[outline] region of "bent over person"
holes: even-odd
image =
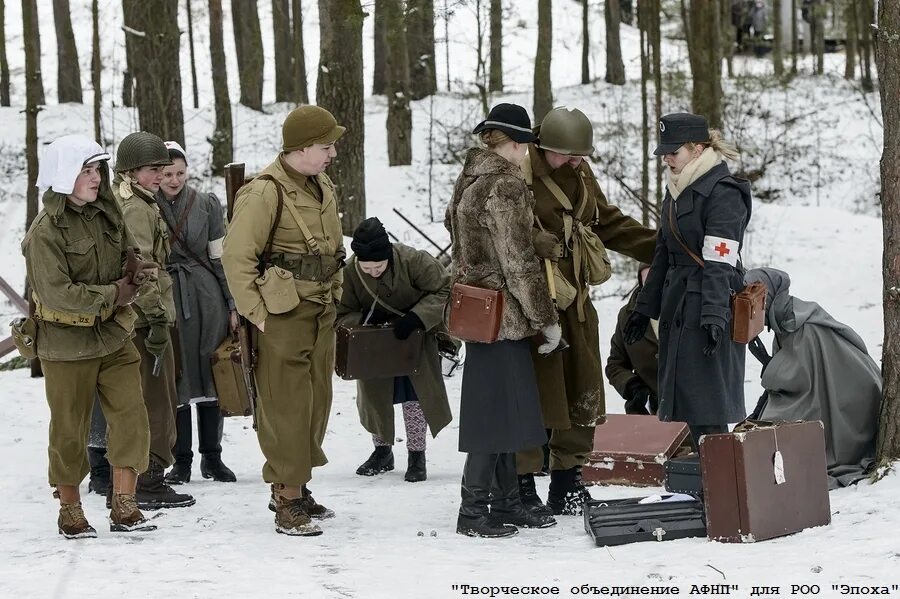
[[[49,443],[49,482],[60,502],[58,530],[66,539],[96,537],[96,531],[88,522],[81,507],[79,486],[88,471],[86,444],[95,394],[108,421],[108,457],[113,473],[110,524],[111,532],[153,530],[135,503],[136,477],[148,467],[149,427],[140,387],[134,383],[140,377],[140,356],[132,340],[135,314],[131,306],[145,273],[124,271],[125,251],[135,245],[109,188],[108,155],[95,141],[80,135],[60,137],[45,149],[37,183],[43,191],[44,208],[34,221],[21,244],[35,307],[34,318],[14,325],[14,333],[25,351],[41,359],[50,414]]]
[[[222,263],[238,312],[259,330],[256,336],[258,401],[256,408],[259,444],[266,459],[262,478],[273,486],[270,506],[275,512],[276,531],[287,535],[310,536],[323,532],[311,519],[333,518],[334,512],[315,502],[307,486],[314,468],[328,463],[322,445],[331,406],[335,337],[335,303],[340,300],[344,249],[334,184],[324,172],[336,155],[334,144],[345,131],[328,111],[316,106],[304,105],[290,112],[283,125],[283,152],[252,181],[241,188],[237,196],[233,219],[226,233]]]

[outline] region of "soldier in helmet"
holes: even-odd
[[[141,131],[126,136],[120,143],[117,151],[112,191],[120,205],[126,224],[134,237],[144,259],[158,264],[134,305],[136,309],[135,343],[141,355],[141,383],[150,426],[149,468],[138,478],[137,493],[138,505],[145,509],[185,507],[195,504],[192,496],[178,493],[164,482],[164,471],[175,462],[172,450],[176,440],[175,413],[178,404],[175,365],[170,330],[176,319],[171,277],[164,268],[170,252],[167,229],[154,198],[163,178],[163,167],[173,163],[162,139],[153,134]]]
[[[533,473],[540,471],[544,462],[541,448],[520,452],[516,458],[522,500],[537,512],[549,509],[556,515],[578,515],[588,494],[580,481],[581,468],[592,448],[594,427],[605,420],[603,366],[599,351],[598,317],[589,297],[588,286],[603,283],[611,274],[606,248],[648,263],[653,257],[656,233],[609,204],[585,158],[593,153],[593,129],[590,121],[581,110],[558,107],[549,112],[535,131],[540,139],[531,145],[521,168],[535,199],[535,247],[540,257],[554,260],[561,276],[574,287],[574,301],[568,306],[560,305],[560,326],[571,349],[545,356],[532,352],[539,388],[545,426],[551,430],[549,445],[551,476],[547,507],[542,504],[535,491]]]

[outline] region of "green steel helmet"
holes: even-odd
[[[548,112],[540,125],[538,147],[561,154],[570,155],[588,156],[594,152],[593,141],[593,127],[591,122],[582,111],[561,106],[554,108]]]
[[[115,172],[125,172],[145,166],[165,166],[173,164],[163,140],[159,137],[149,132],[139,131],[128,135],[120,142],[116,155]]]

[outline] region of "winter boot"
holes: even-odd
[[[534,474],[518,475],[519,496],[522,502],[528,510],[539,515],[552,516],[552,510],[545,505],[537,493],[535,483]]]
[[[517,534],[518,530],[515,526],[496,522],[489,512],[489,503],[491,487],[498,458],[498,454],[484,454],[470,453],[467,457],[463,473],[461,488],[461,502],[457,524],[457,533],[471,537],[494,538],[508,537]]]
[[[190,482],[192,470],[192,462],[185,462],[176,460],[176,461],[170,471],[164,476],[164,483],[172,485],[178,485]]]
[[[579,516],[583,514],[584,503],[589,495],[584,487],[580,483],[580,472],[578,467],[574,467],[564,470],[552,470],[547,505],[552,511],[553,515],[566,515]]]
[[[60,500],[60,507],[58,521],[58,532],[68,539],[93,538],[97,536],[96,530],[88,523],[84,514],[80,500],[79,489],[77,485],[57,485],[53,495]]]
[[[191,410],[190,406],[182,406],[177,409],[175,421],[176,425],[176,441],[173,451],[175,462],[172,468],[164,477],[165,483],[172,485],[190,483],[193,456],[192,447],[192,431]]]
[[[499,456],[491,491],[491,501],[490,512],[493,519],[496,523],[507,524],[529,528],[546,528],[554,526],[558,523],[551,515],[534,512],[526,508],[519,495],[519,488],[515,465],[515,453],[504,453]]]
[[[357,469],[356,474],[363,476],[374,476],[394,469],[394,458],[391,446],[376,446],[373,452],[365,462]]]
[[[335,512],[332,510],[316,502],[306,485],[302,485],[301,490],[302,494],[301,499],[304,508],[308,515],[313,519],[329,519],[335,517]]]
[[[405,475],[405,481],[410,482],[416,482],[425,481],[427,477],[425,453],[424,451],[410,451],[408,458],[408,468]]]
[[[236,476],[221,460],[222,447],[221,442],[223,434],[224,417],[217,405],[197,404],[198,422],[199,450],[201,454],[201,475],[206,479],[212,479],[217,482],[236,482]]]
[[[188,507],[195,504],[195,500],[191,495],[178,493],[164,482],[164,467],[151,458],[148,470],[137,477],[136,498],[137,504],[141,509],[152,510],[168,508]]]
[[[110,466],[106,458],[106,448],[94,447],[88,447],[88,456],[90,467],[90,476],[88,486],[88,491],[96,493],[100,495],[106,495],[111,483],[111,473]]]
[[[113,467],[113,484],[110,488],[108,498],[110,510],[110,532],[132,532],[156,530],[156,526],[149,523],[137,506],[135,494],[137,475],[134,471],[128,468]]]
[[[322,534],[322,530],[312,522],[309,515],[304,508],[304,504],[301,487],[291,487],[281,484],[273,485],[275,504],[275,526],[278,533],[294,536],[316,536]]]

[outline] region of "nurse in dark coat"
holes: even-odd
[[[748,182],[733,177],[722,158],[736,159],[737,151],[722,141],[718,131],[710,131],[705,117],[683,113],[665,115],[660,121],[661,142],[654,154],[662,155],[668,167],[667,193],[662,207],[657,244],[649,276],[625,329],[625,343],[633,343],[642,338],[651,319],[659,318],[659,420],[687,422],[696,448],[703,434],[726,432],[727,424],[742,421],[746,417],[743,386],[746,348],[730,339],[730,296],[744,287],[739,255],[751,211],[751,196]]]

